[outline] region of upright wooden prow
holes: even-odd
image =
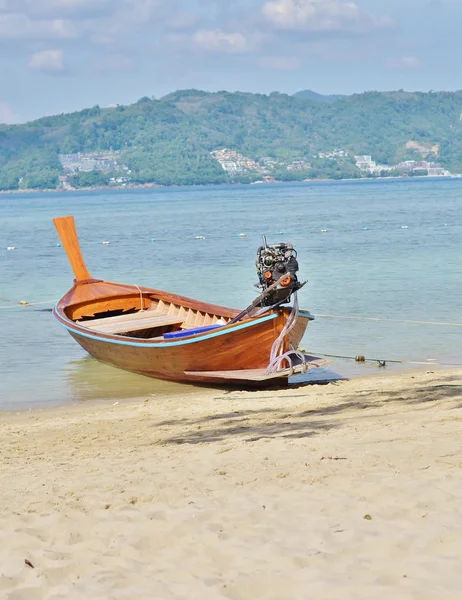
[[[65,250],[74,273],[76,283],[83,281],[92,279],[88,271],[83,258],[80,247],[74,220],[74,216],[66,216],[53,219],[54,224],[56,228],[63,246]]]

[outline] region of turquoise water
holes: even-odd
[[[0,197],[0,406],[10,408],[95,399],[131,397],[189,389],[122,372],[94,361],[52,319],[50,307],[72,284],[73,276],[51,221],[56,216],[74,214],[90,274],[109,280],[152,286],[228,306],[244,307],[256,296],[255,254],[264,232],[270,242],[292,241],[299,253],[300,278],[310,280],[300,294],[300,305],[319,315],[353,316],[454,323],[462,323],[462,179],[421,179],[408,180],[207,187],[62,194],[9,195]],[[345,356],[364,355],[371,358],[452,364],[462,364],[462,327],[319,317],[309,327],[302,345],[309,351]],[[375,372],[376,364],[357,365],[352,361],[334,360],[329,369],[344,376]],[[9,301],[27,300],[35,306],[22,307]]]

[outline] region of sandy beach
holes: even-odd
[[[327,599],[460,599],[462,595],[462,481],[461,477],[462,371],[435,371],[396,373],[278,391],[250,392],[203,389],[186,396],[148,396],[135,401],[72,405],[51,409],[0,413],[1,490],[0,513],[0,597],[14,600],[135,599]]]

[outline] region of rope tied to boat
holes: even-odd
[[[144,304],[143,300],[144,300],[142,292],[139,286],[135,284],[134,283],[134,287],[136,287],[139,292],[140,296],[140,312],[144,311]]]
[[[284,345],[284,341],[296,324],[299,314],[299,305],[297,292],[293,292],[294,300],[291,312],[281,332],[272,345],[269,364],[266,370],[266,374],[275,373],[283,369],[282,364],[285,360],[289,365],[289,369],[293,370],[293,362],[292,358],[295,356],[300,359],[302,366],[302,371],[306,373],[307,367],[306,360],[303,353],[291,347],[289,351],[283,352]]]

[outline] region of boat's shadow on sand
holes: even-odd
[[[378,418],[393,405],[397,411],[418,408],[429,409],[436,403],[444,401],[448,409],[462,409],[462,386],[458,377],[449,376],[445,378],[440,378],[434,383],[425,380],[419,383],[406,383],[398,389],[372,386],[368,389],[350,390],[334,392],[327,402],[310,403],[310,393],[304,391],[300,392],[296,389],[288,390],[275,400],[268,392],[240,395],[238,390],[230,396],[234,410],[216,412],[195,418],[184,418],[165,420],[152,425],[157,431],[165,427],[165,434],[157,443],[162,446],[181,444],[198,444],[222,442],[233,442],[239,439],[246,442],[281,438],[292,439],[311,438],[325,434],[329,431],[347,426],[354,420],[358,426],[366,426],[374,416]],[[335,456],[325,455],[324,459],[335,460],[347,460],[345,456]],[[215,400],[222,400],[223,396],[218,396]],[[228,451],[231,447],[225,447],[222,451]]]

